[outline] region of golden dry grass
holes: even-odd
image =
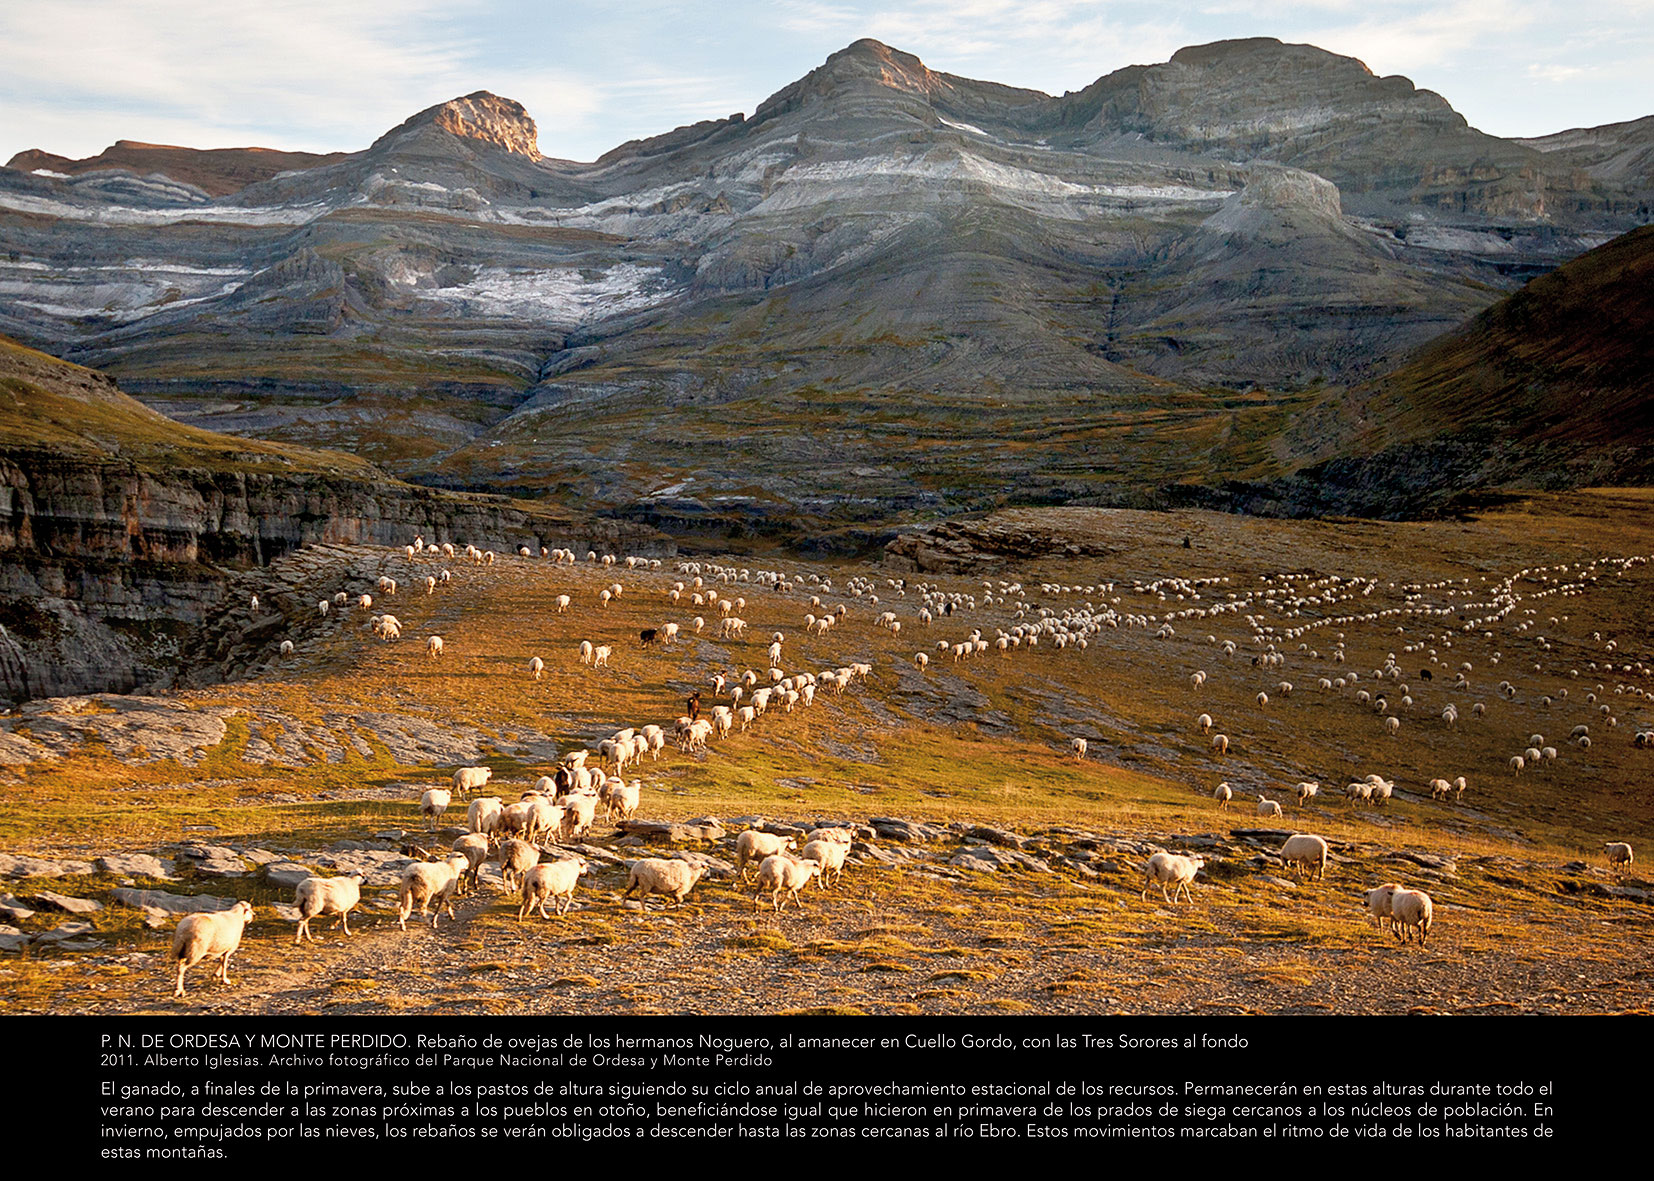
[[[786,716],[776,710],[699,757],[669,751],[626,774],[643,779],[645,817],[900,818],[1020,832],[1036,857],[1090,858],[1052,871],[959,872],[945,863],[971,836],[916,847],[917,860],[853,866],[834,890],[809,889],[781,915],[753,906],[750,889],[708,879],[681,909],[620,910],[621,870],[601,869],[581,890],[582,906],[561,920],[517,922],[514,897],[462,902],[461,928],[398,933],[370,908],[362,939],[292,954],[291,927],[260,910],[244,969],[267,1009],[445,1006],[447,992],[516,1010],[572,1011],[596,996],[624,1011],[1401,1011],[1413,1001],[1446,1011],[1646,1008],[1654,972],[1647,950],[1648,906],[1602,892],[1614,879],[1562,868],[1600,858],[1603,839],[1649,843],[1652,763],[1629,736],[1654,724],[1648,701],[1614,690],[1649,678],[1589,669],[1616,636],[1622,662],[1648,661],[1654,638],[1649,566],[1605,574],[1575,596],[1531,575],[1512,584],[1519,601],[1499,622],[1464,632],[1454,598],[1408,586],[1469,577],[1470,599],[1521,568],[1654,551],[1654,518],[1645,492],[1601,491],[1542,498],[1474,521],[1397,525],[1369,522],[1266,522],[1201,514],[1056,514],[1047,527],[1093,528],[1108,557],[1039,562],[987,576],[1022,581],[1030,619],[1085,604],[1150,615],[1251,598],[1248,609],[1178,622],[1171,641],[1142,626],[1103,630],[1085,652],[1044,647],[955,663],[933,643],[1018,622],[1010,601],[919,625],[916,600],[885,585],[890,572],[748,557],[737,564],[832,576],[824,605],[848,604],[847,621],[826,638],[804,636],[807,592],[780,595],[755,583],[713,583],[751,624],[747,641],[715,640],[717,609],[667,601],[676,574],[504,559],[486,569],[451,563],[456,582],[435,596],[397,595],[406,641],[383,645],[354,627],[298,637],[298,657],[253,681],[178,694],[185,701],[281,712],[307,727],[352,710],[404,711],[490,735],[497,794],[514,794],[544,770],[513,735],[547,735],[561,748],[591,745],[621,725],[669,724],[712,673],[762,667],[769,633],[786,632],[786,668],[819,670],[867,660],[872,679]],[[397,765],[382,743],[292,768],[248,762],[249,714],[197,765],[122,763],[98,748],[21,769],[0,790],[0,849],[59,856],[166,847],[194,824],[213,824],[212,841],[299,851],[393,827],[418,832],[417,797],[451,768]],[[164,938],[116,907],[93,920],[104,949],[0,963],[0,996],[31,1011],[147,1007],[168,1011],[132,951],[158,955]],[[1269,826],[1320,832],[1339,854],[1329,881],[1276,885],[1233,832],[1254,826],[1251,792],[1283,799],[1301,778],[1319,779],[1324,795]],[[1251,628],[1264,575],[1284,571],[1380,580],[1358,599],[1270,614],[1285,667],[1257,667]],[[1176,847],[1193,837],[1237,851],[1211,861],[1190,905],[1140,899],[1140,858],[1090,837]],[[1439,908],[1429,951],[1399,947],[1361,916],[1358,889],[1388,879],[1428,888]],[[1394,651],[1415,700],[1395,737],[1353,696]],[[1383,809],[1352,807],[1335,793],[1371,770],[1397,781],[1399,796]],[[1281,634],[1327,613],[1400,611],[1429,601],[1449,616],[1390,614],[1306,632],[1308,652]],[[1536,731],[1561,749],[1556,765],[1515,778],[1503,764]],[[671,648],[641,649],[638,630],[702,615],[708,630]],[[1131,588],[1167,575],[1229,578],[1194,600]],[[178,884],[269,904],[287,896],[253,878]],[[1472,782],[1463,804],[1431,803],[1427,780],[1463,774]],[[1206,711],[1233,743],[1220,758],[1193,724]],[[579,640],[614,646],[609,669],[577,664]],[[877,579],[878,606],[841,590],[852,573]],[[983,578],[929,575],[931,584],[980,597]],[[1610,731],[1584,696],[1598,685],[1621,723]],[[1237,805],[1222,813],[1208,797],[1218,779],[1234,784]],[[1587,752],[1564,739],[1583,718],[1601,738]],[[1317,680],[1355,671],[1363,678],[1345,692],[1318,690]],[[97,876],[54,886],[95,895],[117,883]],[[202,979],[189,1004],[231,1004]],[[900,638],[871,624],[887,608],[904,620]],[[1408,852],[1449,859],[1446,873],[1399,858]],[[1448,689],[1460,661],[1471,663],[1472,691]],[[446,655],[427,661],[421,640],[441,633]],[[1092,742],[1084,763],[1066,753],[1074,733]],[[618,580],[626,593],[604,608],[596,591]],[[401,579],[408,562],[393,551],[381,563]],[[1438,716],[1449,699],[1462,711],[1452,730]],[[934,658],[924,675],[910,661],[921,646]],[[538,683],[525,670],[536,654],[548,665]],[[557,593],[575,598],[566,616],[550,608]],[[1227,659],[1206,635],[1239,644]],[[1094,590],[1042,592],[1042,582]],[[1339,631],[1347,659],[1329,659]]]

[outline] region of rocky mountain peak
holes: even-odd
[[[871,38],[862,38],[829,57],[821,70],[823,74],[840,80],[871,79],[894,89],[928,93],[935,88],[940,78],[916,56],[900,51]]]
[[[1237,69],[1253,69],[1266,62],[1277,63],[1290,61],[1299,65],[1344,70],[1352,67],[1371,77],[1371,70],[1357,59],[1343,56],[1307,44],[1289,44],[1272,37],[1256,37],[1224,40],[1180,49],[1172,55],[1169,62],[1195,68],[1224,70]]]
[[[457,137],[482,141],[534,160],[540,159],[537,143],[537,126],[521,103],[484,91],[478,91],[419,112],[390,133],[387,138],[425,126],[435,126]]]

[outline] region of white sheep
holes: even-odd
[[[1077,761],[1084,761],[1087,752],[1088,746],[1087,740],[1082,737],[1075,737],[1069,746]]]
[[[1300,807],[1306,804],[1308,800],[1316,796],[1319,791],[1319,781],[1306,781],[1297,783],[1296,788],[1297,801]]]
[[[1625,842],[1608,842],[1603,845],[1610,865],[1631,865],[1634,861],[1634,852],[1632,846]]]
[[[432,659],[437,659],[443,654],[444,644],[443,638],[439,635],[430,635],[427,641],[427,650],[428,656]]]
[[[1229,747],[1229,740],[1227,736],[1223,734],[1215,734],[1211,741],[1211,749],[1215,752],[1221,755],[1227,755]]]
[[[802,907],[798,894],[821,869],[821,864],[817,861],[791,857],[783,853],[766,856],[759,866],[754,902],[755,908],[759,906],[759,898],[767,889],[771,894],[773,908],[779,914],[784,905],[780,896],[786,891],[794,903]]]
[[[295,888],[295,903],[299,918],[294,943],[299,945],[307,936],[313,942],[319,942],[310,931],[310,921],[317,916],[335,913],[340,914],[342,932],[347,936],[351,935],[348,925],[348,912],[360,904],[360,888],[364,877],[363,872],[358,871],[345,875],[332,878],[311,877],[299,882]]]
[[[1381,929],[1393,929],[1394,925],[1392,915],[1392,896],[1404,887],[1397,883],[1386,883],[1365,892],[1364,897],[1367,911]]]
[[[609,658],[612,654],[612,646],[598,646],[593,649],[592,660],[593,667],[607,667]]]
[[[453,794],[447,790],[434,788],[425,791],[421,797],[420,806],[421,814],[428,818],[430,827],[434,829],[437,821],[450,805]]]
[[[633,779],[630,784],[620,784],[610,789],[602,798],[609,819],[629,820],[635,815],[640,804],[641,784],[639,780]]]
[[[759,861],[769,856],[786,852],[796,848],[796,839],[790,836],[768,833],[753,829],[747,829],[738,835],[736,842],[736,859],[735,870],[739,881],[746,881],[745,867],[749,861]]]
[[[1279,802],[1271,800],[1260,794],[1257,798],[1257,814],[1261,817],[1273,816],[1278,817],[1282,816],[1282,810]]]
[[[470,832],[487,836],[494,832],[498,824],[503,808],[502,798],[497,797],[482,797],[471,801],[467,813],[467,826]]]
[[[1192,857],[1164,852],[1157,852],[1149,858],[1145,866],[1145,885],[1140,897],[1146,899],[1149,886],[1155,883],[1160,884],[1164,900],[1168,903],[1175,902],[1178,892],[1182,892],[1188,901],[1192,904],[1192,893],[1189,888],[1197,873],[1205,864],[1204,858],[1196,856]],[[1173,886],[1173,891],[1169,896],[1166,889],[1168,884]]]
[[[1416,933],[1419,944],[1424,945],[1433,917],[1433,904],[1428,894],[1417,890],[1399,889],[1392,893],[1390,903],[1392,929],[1400,941],[1405,943],[1409,932]]]
[[[486,835],[479,833],[470,833],[457,838],[451,846],[451,852],[466,857],[469,867],[464,877],[468,879],[473,892],[478,888],[481,865],[487,860],[489,849],[489,840]]]
[[[535,681],[541,680],[544,669],[544,662],[539,656],[531,658],[528,666],[529,670],[532,674]]]
[[[537,908],[541,918],[547,918],[546,905],[551,901],[559,916],[564,915],[572,904],[579,878],[590,870],[589,864],[572,858],[541,862],[529,870],[523,877],[519,922]],[[560,906],[552,900],[560,900]]]
[[[1197,726],[1203,734],[1209,733],[1214,723],[1212,718],[1209,714],[1203,713],[1196,718]]]
[[[498,851],[501,868],[501,879],[508,893],[515,888],[515,884],[522,875],[539,863],[541,855],[541,851],[528,842],[512,838],[502,842]]]
[[[418,905],[421,919],[429,913],[434,930],[444,909],[451,919],[456,917],[452,902],[461,880],[469,871],[469,859],[463,854],[452,854],[441,862],[414,862],[403,871],[398,890],[398,927],[405,932],[407,919],[412,913],[414,906]]]
[[[1313,865],[1316,879],[1324,878],[1329,854],[1327,842],[1319,836],[1308,834],[1294,834],[1284,842],[1278,854],[1287,867],[1296,870],[1302,867],[1305,871]]]
[[[484,767],[462,767],[455,770],[453,777],[454,791],[468,794],[487,785],[493,773],[492,768]]]
[[[244,930],[254,913],[252,905],[244,900],[227,911],[188,914],[180,920],[175,930],[170,958],[178,964],[177,983],[174,996],[185,996],[184,979],[187,969],[207,958],[221,957],[221,965],[215,976],[227,985],[231,983],[229,976],[230,959],[239,947]]]
[[[595,818],[595,811],[600,799],[595,795],[578,794],[569,796],[565,802],[560,835],[564,841],[578,840],[590,830]]]
[[[835,834],[842,833],[848,838],[850,834],[845,830],[816,830],[808,834],[809,839],[800,853],[801,858],[818,862],[821,868],[818,880],[818,888],[825,889],[841,875],[852,846],[850,840],[829,839]]]
[[[640,907],[647,912],[647,899],[650,894],[660,894],[673,897],[675,905],[680,905],[705,874],[705,866],[674,859],[645,858],[630,864],[628,886],[622,897],[630,897],[634,890],[639,890]]]

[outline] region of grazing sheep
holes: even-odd
[[[1213,792],[1213,798],[1218,801],[1220,809],[1227,809],[1233,796],[1232,790],[1228,782],[1220,782]]]
[[[1227,755],[1229,747],[1229,740],[1227,736],[1223,734],[1218,734],[1213,736],[1211,743],[1211,749],[1218,754]]]
[[[421,814],[428,818],[430,827],[434,829],[436,822],[449,806],[451,802],[452,795],[450,791],[442,789],[429,789],[424,792],[421,798],[420,807]]]
[[[678,907],[705,874],[705,866],[674,859],[645,858],[630,864],[628,886],[622,897],[628,897],[638,889],[641,908],[647,912],[647,899],[650,894],[660,894],[672,897]]]
[[[443,654],[444,642],[442,637],[438,635],[431,635],[427,641],[427,650],[428,656],[432,659],[437,659]]]
[[[1309,834],[1294,834],[1284,842],[1278,854],[1287,867],[1296,871],[1301,867],[1306,870],[1313,865],[1316,879],[1324,878],[1328,857],[1328,844],[1323,838]]]
[[[503,808],[503,800],[499,797],[481,797],[470,802],[467,813],[467,825],[470,832],[489,836],[496,830]]]
[[[496,824],[495,834],[498,839],[517,836],[527,837],[534,819],[534,801],[525,799],[506,806],[502,809]]]
[[[844,830],[816,830],[808,834],[809,839],[800,854],[801,858],[819,863],[821,868],[817,881],[819,888],[825,889],[841,875],[851,848],[850,840],[831,839],[830,834],[843,833],[847,838],[850,834]]]
[[[279,656],[286,657],[292,655],[295,647],[294,643],[290,640],[283,640],[279,646]]]
[[[537,908],[541,918],[548,918],[546,904],[559,899],[562,905],[553,904],[559,916],[565,915],[572,902],[580,876],[589,872],[590,867],[587,863],[570,858],[544,862],[533,867],[524,876],[522,886],[522,899],[519,911],[519,922]]]
[[[595,795],[578,794],[569,796],[565,803],[560,834],[561,839],[567,841],[577,840],[586,834],[591,828],[595,818],[595,811],[600,799]]]
[[[430,913],[432,928],[436,928],[441,914],[445,909],[451,919],[456,917],[452,904],[455,893],[461,880],[470,870],[469,858],[463,854],[452,854],[444,860],[433,862],[414,862],[403,871],[398,890],[398,927],[405,932],[407,919],[418,904],[421,919]]]
[[[348,912],[360,904],[360,887],[364,877],[363,872],[357,871],[340,877],[328,878],[311,877],[299,882],[295,888],[295,903],[299,918],[294,944],[300,944],[306,936],[313,942],[319,942],[310,931],[310,921],[317,916],[334,913],[340,914],[343,934],[349,937]]]
[[[1394,929],[1392,914],[1392,895],[1404,887],[1396,883],[1386,883],[1365,892],[1364,897],[1367,911],[1381,929]]]
[[[1158,852],[1150,857],[1145,866],[1145,885],[1140,897],[1146,899],[1149,886],[1155,883],[1160,884],[1164,900],[1168,903],[1175,902],[1178,892],[1182,892],[1187,900],[1192,904],[1192,893],[1189,888],[1197,873],[1205,864],[1204,857],[1179,855],[1166,852]],[[1174,887],[1169,896],[1166,889],[1168,883]]]
[[[1629,843],[1621,842],[1607,842],[1604,846],[1610,865],[1631,865],[1634,861],[1634,852],[1632,847]]]
[[[1203,713],[1196,718],[1197,726],[1203,734],[1209,733],[1214,723],[1212,718],[1209,714]]]
[[[745,867],[749,861],[760,861],[764,858],[789,851],[796,847],[796,841],[793,837],[767,833],[754,829],[748,829],[738,835],[736,845],[736,860],[735,869],[738,881],[746,881]]]
[[[770,891],[774,910],[779,914],[784,906],[780,896],[786,891],[794,903],[802,907],[798,894],[822,869],[818,861],[792,857],[782,853],[766,856],[759,867],[754,901],[755,909],[759,906],[759,898],[766,890]]]
[[[180,920],[175,930],[170,958],[179,964],[175,997],[185,996],[184,979],[187,969],[207,958],[221,957],[221,965],[215,976],[227,985],[231,983],[229,976],[229,960],[239,948],[243,933],[254,912],[251,904],[242,900],[228,911],[189,914]]]
[[[509,839],[502,842],[498,852],[501,868],[501,877],[507,893],[516,888],[514,884],[522,875],[539,863],[541,854],[539,849],[525,841],[514,839]]]
[[[1398,889],[1392,893],[1390,903],[1392,929],[1400,941],[1406,943],[1409,932],[1416,933],[1419,944],[1424,945],[1433,916],[1433,904],[1428,894],[1421,891]]]
[[[619,783],[604,794],[602,798],[608,819],[630,820],[635,814],[640,804],[641,784],[639,780],[633,779],[630,784]]]
[[[1394,716],[1390,716],[1385,719],[1384,725],[1388,733],[1392,735],[1398,733],[1401,726],[1401,718]]]
[[[1070,747],[1077,761],[1084,761],[1088,746],[1087,740],[1082,737],[1077,737],[1072,740]]]
[[[1296,787],[1297,800],[1300,807],[1304,805],[1311,798],[1317,795],[1319,790],[1319,782],[1299,782]]]
[[[1271,800],[1260,794],[1257,798],[1257,815],[1262,816],[1271,816],[1278,817],[1282,816],[1282,810],[1279,802]]]
[[[453,774],[454,791],[468,794],[485,786],[493,773],[492,768],[484,767],[460,767]]]
[[[324,618],[328,615],[330,608],[330,604],[328,600],[325,599],[318,601],[317,606],[319,615]]]
[[[544,662],[539,656],[531,658],[528,666],[529,670],[532,674],[535,681],[540,680],[543,674],[544,666]]]
[[[598,646],[593,651],[593,657],[592,661],[593,667],[607,667],[609,658],[612,653],[612,648],[609,646]]]
[[[473,893],[478,888],[481,866],[487,859],[489,851],[489,841],[487,836],[479,833],[472,833],[456,838],[451,847],[453,853],[466,857],[470,867],[465,876]]]
[[[563,594],[556,597],[555,602],[556,609],[559,614],[567,612],[572,602],[571,595]]]

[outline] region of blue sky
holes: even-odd
[[[717,4],[639,0],[530,2],[526,0],[410,0],[392,5],[330,0],[0,0],[0,39],[8,65],[0,77],[0,161],[26,146],[84,157],[121,138],[211,147],[250,145],[313,150],[356,150],[420,108],[481,88],[523,101],[539,124],[542,152],[587,161],[621,142],[695,121],[745,111],[858,37],[871,36],[916,54],[934,69],[1057,93],[1081,87],[1123,65],[1163,61],[1181,46],[1238,36],[1270,35],[1359,57],[1378,74],[1401,74],[1444,95],[1473,125],[1498,135],[1534,135],[1654,114],[1654,0],[1594,4],[1545,0],[1305,0],[1278,4],[1256,0],[916,0],[872,5],[845,0],[730,0]]]

